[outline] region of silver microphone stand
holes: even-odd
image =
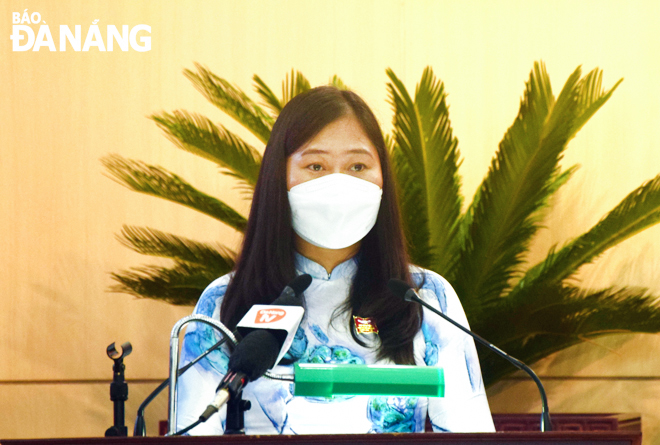
[[[176,433],[177,417],[177,388],[179,361],[179,338],[182,328],[187,324],[191,322],[201,322],[210,325],[218,330],[235,345],[239,342],[231,331],[223,324],[219,321],[204,315],[190,315],[179,320],[174,326],[171,333],[170,342],[170,361],[169,390],[168,436]]]

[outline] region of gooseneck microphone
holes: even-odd
[[[148,405],[168,386],[170,382],[169,378],[167,378],[154,390],[148,395],[138,408],[135,423],[133,436],[146,436],[145,410]],[[226,337],[223,338],[187,364],[177,371],[177,376],[180,376],[206,356],[217,349],[227,341]],[[233,335],[238,335],[236,331]]]
[[[273,367],[279,353],[281,345],[277,338],[271,333],[266,330],[255,330],[246,336],[236,347],[229,360],[227,373],[218,386],[215,398],[200,417],[200,421],[204,422],[222,407],[232,397],[237,395],[249,381],[254,381],[262,376]]]
[[[511,356],[486,340],[458,323],[421,299],[415,290],[405,282],[395,279],[390,279],[388,283],[388,287],[393,294],[409,302],[414,302],[420,304],[469,335],[488,349],[511,363],[517,368],[524,371],[533,379],[537,386],[541,396],[542,404],[542,411],[540,425],[540,430],[544,432],[552,430],[547,399],[545,390],[540,380],[533,370],[521,361]]]
[[[268,328],[268,323],[271,323],[270,312],[276,312],[278,306],[292,306],[302,307],[301,294],[308,288],[312,281],[311,275],[306,274],[298,276],[287,285],[277,299],[256,314],[263,312],[261,320],[257,319],[248,326],[242,327],[243,319],[236,328],[244,337],[232,353],[229,360],[227,373],[218,386],[215,398],[200,417],[199,421],[204,422],[233,397],[237,396],[242,390],[244,385],[261,377],[277,363],[286,345],[286,341],[297,328],[301,318],[285,328]],[[273,317],[277,322],[280,318],[277,313]],[[246,317],[250,316],[251,312],[247,312]]]

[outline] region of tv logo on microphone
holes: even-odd
[[[282,320],[286,315],[286,311],[282,309],[262,309],[257,312],[255,319],[255,323],[262,324],[269,323],[273,323],[277,321]]]
[[[59,52],[67,51],[67,47],[77,52],[87,52],[92,48],[96,48],[100,52],[113,51],[116,45],[123,51],[129,51],[129,47],[138,52],[146,52],[151,50],[151,26],[144,24],[139,24],[129,29],[129,25],[121,25],[121,33],[116,25],[106,25],[105,41],[98,24],[99,19],[95,19],[87,29],[84,40],[82,38],[82,25],[74,25],[73,30],[67,25],[59,25],[59,34],[55,34],[59,39]],[[39,12],[28,13],[28,8],[22,12],[12,12],[12,33],[10,37],[12,44],[12,51],[18,52],[23,51],[38,51],[43,47],[52,52],[58,50],[49,26]],[[36,35],[31,25],[39,25]]]

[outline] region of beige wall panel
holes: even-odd
[[[642,415],[643,444],[656,444],[660,438],[660,397],[660,379],[658,375],[658,363],[653,357],[660,348],[660,338],[655,335],[622,335],[607,337],[575,346],[540,361],[533,366],[543,382],[547,393],[551,413],[637,413]],[[491,411],[497,413],[540,412],[540,397],[535,384],[524,374],[517,372],[512,378],[499,382],[487,390]]]
[[[646,445],[657,444],[660,439],[660,419],[658,415],[660,411],[660,381],[656,380],[641,381],[635,380],[604,380],[583,381],[575,380],[552,380],[544,382],[552,413],[642,413],[642,443]],[[536,385],[530,380],[507,380],[500,382],[488,391],[491,411],[498,413],[517,413],[524,412],[540,414],[541,405]]]
[[[191,310],[109,293],[109,272],[154,261],[130,252],[113,239],[123,224],[144,225],[206,241],[218,240],[235,248],[241,240],[235,232],[194,211],[128,191],[105,177],[99,159],[112,152],[165,167],[247,213],[248,205],[213,165],[173,147],[147,117],[156,111],[182,109],[198,112],[227,125],[261,149],[261,144],[204,100],[180,72],[198,62],[250,92],[252,74],[257,73],[276,90],[290,68],[301,70],[316,86],[337,74],[370,102],[384,127],[390,130],[391,112],[386,100],[385,69],[390,66],[412,91],[427,64],[445,82],[454,130],[463,156],[463,191],[469,201],[486,171],[500,139],[516,115],[524,85],[535,60],[545,60],[556,93],[578,64],[588,71],[597,66],[603,68],[606,88],[625,77],[618,91],[570,145],[562,165],[581,164],[581,168],[561,193],[530,253],[530,262],[541,260],[549,248],[587,230],[638,185],[660,173],[660,61],[660,32],[657,25],[660,7],[657,1],[446,1],[173,1],[5,1],[0,7],[0,131],[0,325],[6,330],[0,341],[0,381],[107,378],[111,364],[104,352],[109,342],[130,340],[135,348],[127,363],[131,378],[161,378],[167,374],[167,340],[172,324]],[[153,50],[146,52],[31,52],[11,52],[11,12],[38,11],[53,31],[61,24],[82,25],[83,37],[94,19],[101,25],[150,24]],[[538,364],[546,375],[616,376],[659,375],[658,341],[654,335],[626,340],[606,340],[595,349],[573,348]],[[582,286],[636,285],[650,287],[660,295],[660,226],[619,245],[579,274]],[[38,395],[23,387],[1,386],[1,404],[12,402],[19,412],[29,412],[35,396],[48,408],[40,419],[44,425],[60,423],[62,387],[43,387]],[[111,419],[107,388],[67,395],[71,403],[76,400],[93,431],[103,430]],[[574,391],[573,382],[552,381],[552,398],[564,409],[613,411],[629,409],[612,399],[584,396],[580,406],[563,403]],[[651,431],[657,426],[646,386],[613,387],[635,412],[642,412]],[[495,393],[493,405],[511,411],[530,408],[514,404],[516,393],[505,385]],[[19,416],[12,430],[0,426],[0,437],[27,437]],[[72,424],[52,435],[90,435]]]
[[[113,405],[109,397],[109,383],[78,384],[38,384],[14,385],[0,384],[0,410],[3,414],[0,418],[0,437],[4,439],[19,438],[82,437],[103,437],[107,428],[113,425]],[[126,426],[132,436],[137,408],[147,395],[156,387],[158,383],[130,383],[129,388],[129,398],[126,402]],[[154,400],[146,411],[147,435],[152,436],[158,435],[158,421],[167,419],[167,390],[165,393]],[[130,358],[125,362],[130,373]]]
[[[613,377],[652,378],[658,376],[658,361],[652,356],[654,351],[660,350],[660,337],[656,335],[633,334],[602,337],[592,341],[584,342],[541,360],[535,364],[534,368],[538,374],[555,378],[566,376],[589,377]]]

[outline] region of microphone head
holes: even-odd
[[[273,333],[267,330],[256,330],[249,333],[236,347],[236,348],[229,358],[228,369],[236,372],[240,372],[246,375],[250,381],[255,380],[264,375],[266,371],[273,367],[278,357],[281,345]]]
[[[280,296],[271,303],[271,305],[280,306],[303,306],[301,294],[308,288],[312,281],[312,277],[308,274],[304,274],[298,276],[287,285]]]
[[[391,292],[396,296],[407,301],[412,301],[412,295],[414,295],[414,290],[412,288],[409,284],[401,280],[395,279],[390,279],[387,285]],[[408,292],[412,290],[413,292]]]
[[[309,287],[312,282],[312,277],[308,274],[303,274],[296,277],[288,286],[294,291],[296,295],[300,295]]]

